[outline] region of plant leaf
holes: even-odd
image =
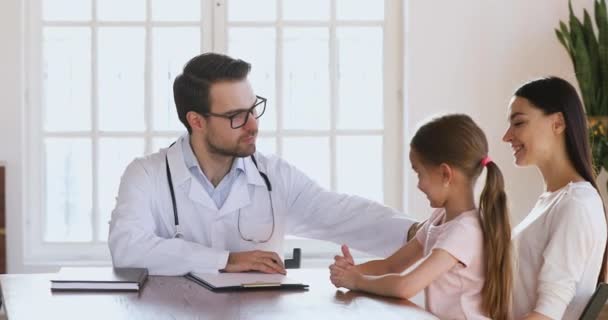
[[[589,102],[595,110],[601,110],[596,92],[600,90],[602,80],[601,75],[599,56],[599,47],[593,28],[590,16],[586,9],[584,11],[584,21],[582,30],[589,59],[590,64],[591,80],[589,90],[589,97],[591,101]]]
[[[575,63],[575,71],[585,106],[588,115],[598,115],[599,110],[596,110],[597,107],[593,104],[593,101],[595,96],[593,92],[593,86],[592,67],[587,48],[584,40],[583,27],[580,22],[575,16],[570,22],[571,26],[571,32],[573,35],[573,52]]]
[[[555,29],[556,36],[560,42],[566,50],[570,58],[572,59],[572,56],[570,48],[567,43],[564,36],[562,34],[558,29]]]
[[[598,87],[604,92],[600,102],[601,109],[604,115],[608,114],[608,91],[608,14],[605,0],[594,1],[595,17],[598,33],[598,52],[600,75],[601,81]]]

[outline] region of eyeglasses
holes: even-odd
[[[265,112],[267,99],[256,95],[256,101],[253,106],[246,110],[241,110],[230,112],[224,114],[220,114],[209,112],[205,113],[204,116],[213,116],[218,117],[225,118],[230,120],[231,128],[236,129],[243,127],[247,122],[250,114],[256,119],[260,118]]]

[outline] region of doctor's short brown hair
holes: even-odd
[[[191,134],[192,130],[186,118],[187,113],[191,111],[204,115],[210,112],[211,103],[209,94],[211,86],[215,83],[222,81],[237,81],[246,79],[251,69],[251,65],[247,62],[239,59],[235,59],[223,54],[211,53],[204,53],[193,58],[186,64],[182,73],[176,77],[173,86],[173,90],[175,103],[179,120],[180,120]]]

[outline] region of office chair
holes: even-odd
[[[297,269],[301,267],[301,249],[299,248],[294,248],[293,250],[292,259],[285,259],[284,264],[286,269]]]
[[[579,319],[580,320],[593,320],[597,319],[608,298],[608,283],[599,283],[594,293],[591,297]]]

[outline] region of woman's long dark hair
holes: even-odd
[[[601,197],[596,181],[596,174],[593,168],[587,121],[584,108],[575,88],[567,81],[557,77],[546,77],[529,82],[520,87],[514,94],[517,97],[525,98],[535,107],[539,109],[546,115],[562,112],[566,127],[566,149],[569,159],[577,172],[581,176],[593,186]],[[605,245],[603,261],[598,281],[605,282],[607,273],[607,253]],[[606,211],[604,207],[604,213],[606,217]]]

